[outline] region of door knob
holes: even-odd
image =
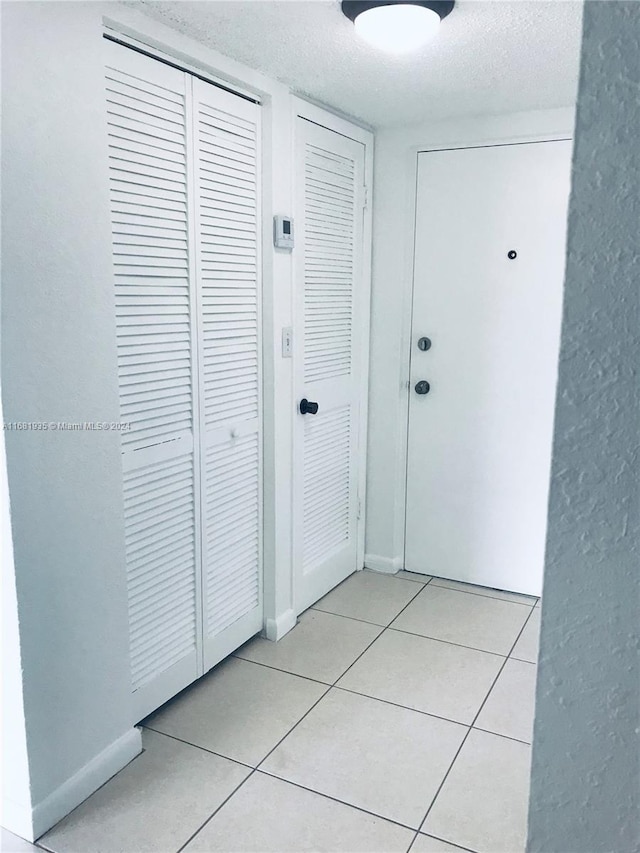
[[[430,386],[429,382],[425,380],[420,380],[415,386],[415,392],[420,395],[428,394],[430,390]]]
[[[299,409],[301,414],[310,414],[315,415],[318,411],[319,406],[317,402],[313,402],[303,398],[300,402]]]

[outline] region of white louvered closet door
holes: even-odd
[[[296,608],[299,613],[357,569],[359,465],[359,415],[363,392],[361,370],[365,323],[360,308],[363,304],[364,145],[298,117],[296,131],[297,230],[295,359],[297,402],[304,398],[318,403],[318,414],[297,414],[295,442],[295,501],[294,544],[296,572]]]
[[[202,444],[204,662],[206,671],[262,628],[261,554],[262,550],[261,339],[259,231],[259,106],[194,79],[194,133],[198,155],[196,170],[197,267],[199,302],[199,334],[201,351],[200,392],[200,413]]]
[[[197,425],[194,421],[194,297],[189,255],[187,94],[185,74],[108,41],[106,76],[111,204],[121,420],[130,424],[130,429],[122,433],[124,505],[130,636],[131,679],[137,720],[197,678],[199,672],[200,618],[198,570]]]
[[[131,425],[122,435],[123,483],[132,684],[136,722],[169,699],[261,628],[259,487],[260,483],[257,236],[257,106],[121,45],[107,42],[106,84],[119,384],[122,421]],[[252,140],[251,156],[237,155],[227,137],[234,126],[242,129],[240,136]],[[247,198],[245,172],[253,182],[251,216],[238,214],[236,198]],[[240,471],[246,491],[241,499],[238,494]],[[254,115],[249,132],[246,114]],[[226,116],[226,129],[216,112]]]

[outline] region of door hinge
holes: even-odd
[[[357,520],[360,520],[362,516],[362,500],[358,497],[357,504]]]
[[[363,186],[363,208],[367,210],[369,203],[369,189],[367,185]]]

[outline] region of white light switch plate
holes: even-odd
[[[283,327],[282,332],[282,358],[292,358],[293,342],[293,331],[292,327]]]

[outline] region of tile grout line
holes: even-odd
[[[397,820],[366,809],[363,807],[309,787],[281,776],[269,771],[256,768],[255,772],[257,773],[293,786],[300,789],[328,800],[334,802],[392,824],[412,832],[419,832],[414,827],[404,824]]]
[[[398,580],[405,581],[409,583],[415,583],[425,585],[430,582],[433,578],[433,576],[422,576],[429,578],[426,580],[419,580],[415,578],[400,577],[399,572],[388,576]],[[386,574],[388,573],[377,572],[377,574]],[[403,569],[398,571],[404,571]]]
[[[326,696],[332,688],[332,685],[328,685],[326,690],[322,694],[300,718],[278,741],[258,763],[255,769],[258,770],[271,755],[282,743]]]
[[[480,731],[486,733],[505,739],[531,747],[532,743],[524,740],[500,733],[489,730],[476,725],[472,727],[476,731]]]
[[[456,762],[458,757],[475,724],[499,678],[509,658],[507,655],[502,665],[474,718],[444,777],[437,790],[431,802],[419,827],[419,832],[423,828],[430,813],[433,808],[442,789],[450,773]],[[509,654],[511,654],[530,619],[534,608],[531,608],[530,612],[517,635],[511,647]]]
[[[326,687],[332,687],[332,682],[326,682],[296,673],[274,666],[274,665],[252,660],[248,658],[243,658],[233,654],[234,658],[248,663],[257,665],[262,667],[309,681],[314,684],[320,685]]]
[[[521,658],[516,657],[512,654],[511,654],[508,659],[514,661],[516,661],[534,666],[537,666],[537,661],[532,661]]]
[[[331,611],[322,609],[312,605],[305,613],[312,611],[334,616],[341,618],[359,622],[365,624],[371,625],[382,628],[386,627],[385,625],[356,617],[338,613]]]
[[[447,722],[467,728],[471,725],[468,723],[464,723],[458,720],[454,720],[449,718],[419,709],[381,698],[340,686],[338,683],[332,688],[342,691],[388,705],[406,710],[439,720]]]
[[[463,853],[480,853],[471,848],[465,847],[446,840],[434,835],[424,833],[419,830],[418,829],[407,853],[411,853],[410,852],[418,837],[421,835],[427,838],[431,838],[453,847],[457,850],[463,851]]]
[[[251,770],[255,770],[254,766],[240,760],[221,753],[179,737],[157,729],[152,728],[151,726],[145,725],[144,728],[162,736],[169,738],[185,745],[187,745],[236,764]]]
[[[500,657],[506,660],[509,656],[501,653],[478,648],[447,640],[422,634],[418,634],[414,632],[394,627],[393,628],[393,623],[388,626],[388,629],[396,632],[418,637],[419,637],[437,642],[455,646],[459,648],[463,648],[495,656]]]
[[[492,599],[492,600],[503,601],[507,603],[518,604],[525,606],[535,607],[537,602],[541,599],[535,596],[528,596],[534,601],[533,605],[528,602],[516,601],[512,599],[499,596],[492,596],[483,592],[477,592],[470,590],[466,590],[455,587],[437,583],[438,580],[447,580],[433,577],[433,586],[442,589],[448,589],[451,591],[464,593]]]
[[[419,835],[419,830],[416,830],[413,838],[406,852],[407,853],[411,853],[411,851],[414,846],[417,839]]]
[[[331,686],[335,687],[337,684],[361,658],[377,640],[381,638],[385,632],[390,629],[390,624],[398,618],[401,614],[422,592],[427,585],[426,583],[418,591],[403,607],[393,618],[389,624],[385,626],[382,626],[382,630],[379,633],[366,647],[339,676],[333,683]],[[351,617],[343,617],[347,619]]]
[[[176,853],[182,853],[185,849],[215,816],[250,778],[255,774],[256,770],[254,767],[249,774],[242,780],[220,804],[212,813],[184,843],[177,849]]]

